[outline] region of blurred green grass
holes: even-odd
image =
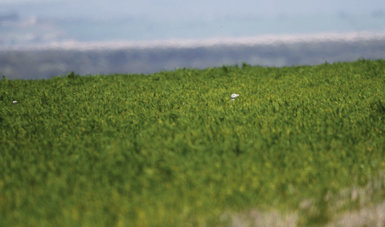
[[[364,186],[377,177],[385,166],[385,60],[360,60],[355,62],[278,68],[244,65],[203,69],[183,69],[146,75],[79,76],[73,73],[65,77],[58,77],[47,80],[8,80],[4,78],[0,82],[0,226],[48,225],[69,226],[144,226],[225,225],[220,218],[225,212],[258,209],[264,210],[275,209],[283,211],[298,210],[303,200],[312,199],[319,213],[300,212],[300,224],[323,224],[331,218],[324,201],[325,194],[336,193],[346,188]],[[233,92],[241,95],[233,101],[229,98]],[[376,192],[381,199],[385,190],[380,188]]]

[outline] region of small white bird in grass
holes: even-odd
[[[237,94],[231,94],[231,99],[233,100],[241,95]]]
[[[11,102],[14,104],[17,104],[17,101],[15,100]]]

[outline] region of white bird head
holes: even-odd
[[[231,94],[231,99],[234,99],[240,96],[239,94]]]

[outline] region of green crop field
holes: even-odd
[[[335,223],[348,213],[357,218],[361,217],[364,209],[380,209],[385,199],[385,60],[361,60],[354,62],[277,68],[243,65],[203,69],[183,69],[146,75],[79,76],[75,74],[43,80],[0,80],[0,226],[249,226],[268,225],[305,226]],[[240,94],[233,101],[230,97],[232,93]],[[385,220],[373,219],[377,223]]]

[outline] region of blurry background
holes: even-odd
[[[277,66],[354,60],[358,58],[385,58],[385,0],[327,0],[321,1],[299,0],[239,0],[235,1],[205,0],[184,1],[172,0],[97,0],[89,1],[67,0],[0,0],[0,76],[4,75],[8,78],[45,78],[74,71],[81,74],[116,73],[147,73],[184,67],[195,67],[199,68],[244,62],[255,65],[272,65]]]

